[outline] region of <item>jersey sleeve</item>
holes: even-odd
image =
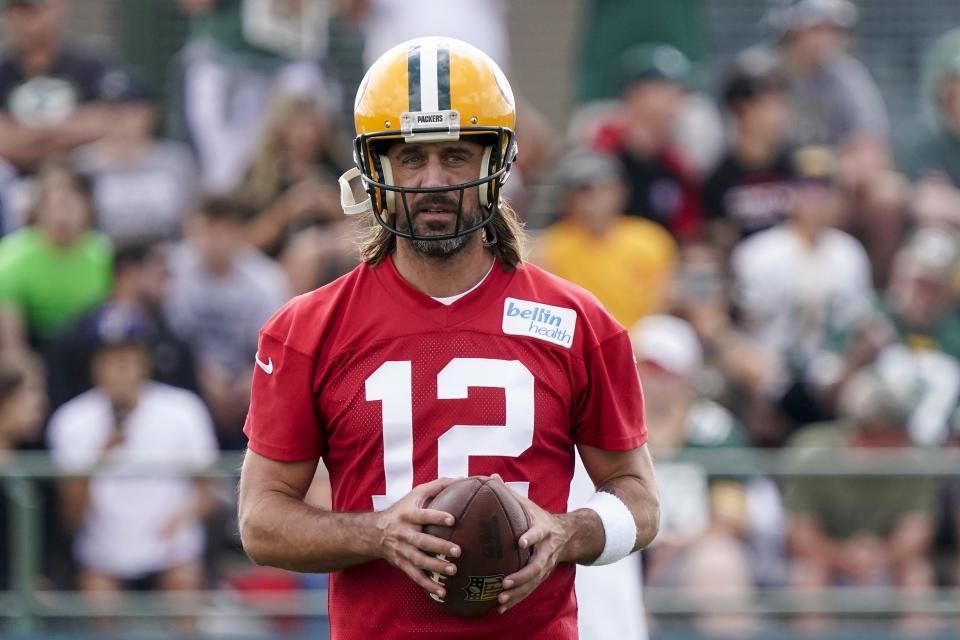
[[[573,418],[573,438],[576,443],[612,451],[630,450],[645,444],[647,439],[642,391],[630,341],[626,331],[621,331],[600,343],[586,354],[587,384],[578,401]]]
[[[251,402],[244,429],[249,442],[249,448],[262,456],[279,461],[299,461],[317,459],[323,455],[325,448],[324,434],[316,412],[313,391],[314,362],[312,358],[271,335],[264,330],[261,334],[251,389]]]

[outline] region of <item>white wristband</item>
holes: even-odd
[[[599,557],[589,564],[593,566],[610,564],[619,561],[631,553],[636,541],[637,528],[633,515],[625,504],[614,494],[606,492],[597,492],[582,506],[597,513],[601,521],[605,535],[604,547]]]

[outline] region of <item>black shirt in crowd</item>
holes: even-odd
[[[788,150],[784,150],[769,163],[761,166],[747,167],[731,152],[725,155],[706,181],[703,191],[703,209],[707,220],[725,219],[742,237],[773,227],[783,221],[789,215],[787,210],[791,172]]]
[[[45,73],[28,77],[14,54],[9,54],[0,61],[0,108],[17,121],[29,124],[46,124],[58,122],[67,116],[79,105],[100,100],[110,95],[112,82],[126,82],[126,76],[94,53],[64,45],[59,52],[50,69]]]

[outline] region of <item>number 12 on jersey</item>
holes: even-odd
[[[519,456],[532,445],[534,432],[534,376],[520,361],[477,358],[453,358],[437,375],[437,399],[467,399],[470,387],[504,388],[505,394],[505,425],[454,425],[438,439],[438,462],[437,477],[469,476],[469,460],[471,456]],[[373,509],[382,512],[413,489],[413,410],[412,361],[385,361],[365,382],[366,401],[381,401],[382,413],[385,495],[372,495]],[[509,487],[523,495],[527,495],[530,482],[509,482]]]

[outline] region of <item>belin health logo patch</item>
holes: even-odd
[[[572,347],[576,324],[577,315],[575,310],[541,303],[511,298],[505,298],[502,329],[505,334],[528,336],[547,341],[568,348]]]

